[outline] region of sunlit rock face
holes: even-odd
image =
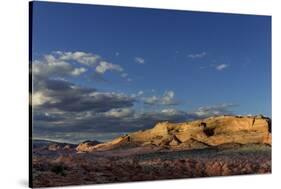
[[[171,149],[197,149],[213,147],[228,144],[264,144],[271,145],[271,123],[270,119],[262,116],[218,116],[214,117],[210,117],[205,119],[180,123],[176,123],[162,122],[158,123],[151,129],[136,132],[123,136],[117,138],[112,141],[83,148],[83,150],[77,147],[77,151],[91,152],[96,151],[102,151],[116,149],[126,147],[139,147],[144,146],[153,148],[157,147]]]
[[[93,147],[101,142],[95,141],[85,141],[81,143],[76,147],[76,150],[79,152],[85,152],[92,151]]]

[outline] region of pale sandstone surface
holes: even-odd
[[[101,151],[110,150],[125,147],[148,146],[155,146],[173,149],[199,149],[231,143],[244,144],[264,144],[271,145],[271,130],[270,119],[260,116],[217,116],[199,120],[180,123],[161,122],[157,124],[151,129],[130,133],[127,135],[119,137],[111,141],[93,146],[92,148],[89,148],[88,152]]]

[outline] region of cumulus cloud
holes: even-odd
[[[144,64],[145,62],[144,58],[140,57],[135,57],[135,59],[134,59],[136,63],[140,64]]]
[[[35,92],[32,96],[32,106],[34,107],[39,106],[43,104],[48,102],[49,103],[55,103],[56,101],[50,97],[45,95],[42,91],[38,91],[40,92]]]
[[[80,68],[74,68],[74,70],[70,73],[74,76],[78,76],[87,71],[87,69],[82,67]]]
[[[90,66],[94,66],[99,63],[98,62],[102,60],[101,56],[95,54],[83,52],[78,51],[74,52],[67,52],[57,51],[53,54],[59,55],[57,57],[57,59],[65,61],[75,61],[80,63],[83,64]]]
[[[201,107],[194,111],[190,112],[182,111],[175,108],[170,108],[171,105],[178,105],[180,101],[175,98],[175,92],[171,90],[166,91],[161,95],[146,96],[144,91],[140,90],[130,95],[118,92],[101,91],[92,87],[83,87],[72,82],[68,77],[78,77],[92,70],[97,73],[103,74],[109,71],[114,71],[119,73],[122,78],[129,79],[128,75],[121,66],[105,61],[98,55],[82,52],[62,52],[58,51],[45,56],[41,59],[33,61],[32,65],[33,79],[33,90],[31,95],[33,110],[34,137],[64,141],[80,141],[88,139],[98,140],[111,139],[124,133],[150,128],[158,122],[163,121],[179,122],[199,118],[206,117],[211,115],[230,114],[233,104],[224,104],[213,106]],[[152,110],[139,111],[139,107],[144,104],[149,105],[155,105],[156,109]]]
[[[231,108],[236,105],[230,104],[224,104],[213,106],[201,107],[196,110],[191,112],[187,112],[171,108],[167,108],[150,111],[139,111],[133,106],[137,99],[143,99],[145,93],[141,90],[132,95],[127,95],[122,93],[98,91],[97,89],[80,87],[66,80],[50,78],[47,79],[37,78],[34,84],[32,97],[33,109],[33,113],[34,137],[42,137],[46,139],[50,138],[55,140],[79,142],[87,139],[100,140],[107,140],[128,132],[132,132],[153,127],[157,122],[162,121],[180,122],[214,115],[225,114],[231,114]],[[170,105],[176,103],[174,91],[167,91],[161,96],[154,96],[152,101],[147,101],[153,104],[164,105]],[[82,134],[87,132],[89,135]],[[139,102],[145,103],[143,100]]]
[[[205,57],[207,54],[206,52],[200,52],[202,53],[190,54],[187,56],[192,59],[197,59]]]
[[[131,97],[136,98],[136,99],[143,96],[144,95],[144,91],[141,90],[136,93],[131,94]]]
[[[110,111],[104,113],[105,116],[110,117],[120,118],[125,117],[132,116],[134,114],[134,110],[131,108],[113,108],[115,109],[111,109]]]
[[[161,113],[164,115],[169,116],[181,116],[185,117],[187,115],[184,111],[180,111],[175,109],[163,109],[162,111],[161,109]]]
[[[104,74],[107,71],[113,71],[122,72],[123,70],[123,69],[120,65],[109,63],[105,61],[101,61],[97,67],[96,68],[96,72],[100,74]]]
[[[217,69],[215,70],[221,71],[228,67],[230,65],[224,64],[220,64],[215,67]]]
[[[64,140],[68,138],[67,135],[74,132],[81,133],[85,132],[100,133],[105,133],[130,132],[149,128],[159,121],[167,120],[172,121],[186,120],[186,113],[170,109],[165,109],[161,111],[151,112],[138,112],[133,108],[136,97],[129,96],[122,93],[97,91],[96,89],[80,87],[68,81],[59,79],[45,79],[40,81],[35,85],[32,97],[33,107],[33,117],[34,131],[37,136],[49,136],[51,132],[54,138],[59,133],[57,140]],[[173,97],[172,93],[167,91],[164,96]],[[145,93],[140,90],[135,94],[141,96]]]
[[[106,133],[111,132],[117,132],[117,130],[123,130],[125,117],[131,117],[134,113],[132,107],[134,103],[134,98],[122,93],[97,91],[96,89],[90,88],[84,88],[76,85],[68,81],[59,79],[43,79],[37,78],[36,82],[34,83],[32,96],[33,116],[33,121],[35,136],[46,136],[51,134],[55,137],[56,133],[61,133],[60,140],[65,134],[65,136],[69,133],[78,132],[102,132]],[[132,127],[129,125],[125,127]]]
[[[153,104],[158,104],[160,101],[161,100],[157,97],[155,96],[151,96],[149,97],[145,97],[144,99],[144,103],[146,104],[155,105]]]
[[[144,103],[150,105],[175,105],[179,104],[178,100],[174,99],[175,95],[174,91],[173,91],[169,90],[171,91],[167,91],[162,95],[164,96],[158,96],[152,95],[154,96],[144,97],[143,99]]]
[[[230,110],[238,105],[230,103],[229,103],[224,103],[222,104],[210,106],[200,107],[195,111],[189,114],[193,115],[192,114],[200,118],[201,117],[206,117],[218,115],[230,115],[234,113]]]
[[[47,55],[49,56],[45,56],[42,60],[37,60],[33,62],[32,67],[32,74],[36,76],[44,77],[61,76],[67,76],[71,75],[75,68],[68,63],[67,62],[55,59],[56,58],[51,55]]]
[[[122,74],[126,74],[123,69],[120,65],[111,63],[105,60],[100,56],[95,54],[77,51],[78,52],[67,52],[57,51],[50,54],[45,55],[40,59],[34,60],[32,64],[32,71],[33,75],[46,78],[53,77],[69,77],[73,76],[77,77],[87,72],[92,70],[101,76],[108,71],[116,72],[120,73],[121,77],[123,77]]]
[[[213,115],[230,114],[230,109],[235,105],[227,104],[213,106],[201,107],[197,110],[189,112],[169,108],[156,111],[140,112],[133,109],[133,107],[121,107],[108,109],[107,111],[95,111],[98,109],[88,109],[84,111],[77,111],[77,112],[62,110],[57,111],[57,110],[48,109],[40,112],[36,111],[36,115],[34,118],[34,131],[37,136],[52,135],[53,139],[66,141],[65,140],[69,139],[68,135],[72,133],[76,133],[75,140],[82,141],[87,139],[100,140],[108,140],[126,133],[151,128],[157,123],[161,121],[179,122],[208,117]],[[92,133],[92,135],[83,135],[79,136],[79,133]],[[103,97],[98,97],[98,98],[103,99]],[[101,135],[97,135],[98,132]],[[107,136],[111,134],[111,137]]]
[[[161,103],[165,105],[173,105],[177,104],[175,100],[174,99],[175,93],[172,91],[166,91],[163,96],[161,100],[162,101]]]
[[[34,107],[38,107],[42,109],[53,109],[70,112],[78,112],[91,110],[97,112],[103,112],[108,111],[114,108],[118,108],[129,107],[133,106],[134,99],[131,97],[124,94],[112,92],[99,92],[95,89],[89,88],[83,88],[66,81],[60,80],[51,79],[47,79],[42,81],[35,86],[32,96],[32,102]]]

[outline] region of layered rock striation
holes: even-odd
[[[110,150],[124,148],[147,146],[152,148],[157,147],[169,149],[197,149],[213,147],[228,144],[264,144],[271,145],[271,119],[261,116],[217,116],[199,120],[180,123],[161,122],[156,124],[152,129],[131,133],[108,142],[91,146],[90,148],[83,148],[83,150],[77,147],[77,151],[89,152]]]

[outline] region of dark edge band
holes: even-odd
[[[270,43],[269,48],[270,46],[270,78],[271,76],[270,81],[270,91],[271,99],[270,103],[271,111],[270,128],[271,138],[272,136],[272,125],[273,121],[272,123],[273,118],[272,113],[273,109],[272,108],[272,79],[273,81],[272,76],[272,16],[270,16]],[[271,157],[271,165],[270,163],[271,169],[270,169],[271,171],[271,175],[272,173],[272,156],[273,158],[272,149],[272,141],[271,144],[271,151],[270,149]]]
[[[29,179],[28,184],[30,188],[33,188],[33,184],[32,163],[32,100],[31,96],[32,92],[32,41],[33,31],[32,33],[33,25],[33,2],[29,2],[29,24],[29,63],[28,62],[29,70],[29,92],[29,129],[28,127],[29,135],[29,158],[28,156],[29,162]]]

